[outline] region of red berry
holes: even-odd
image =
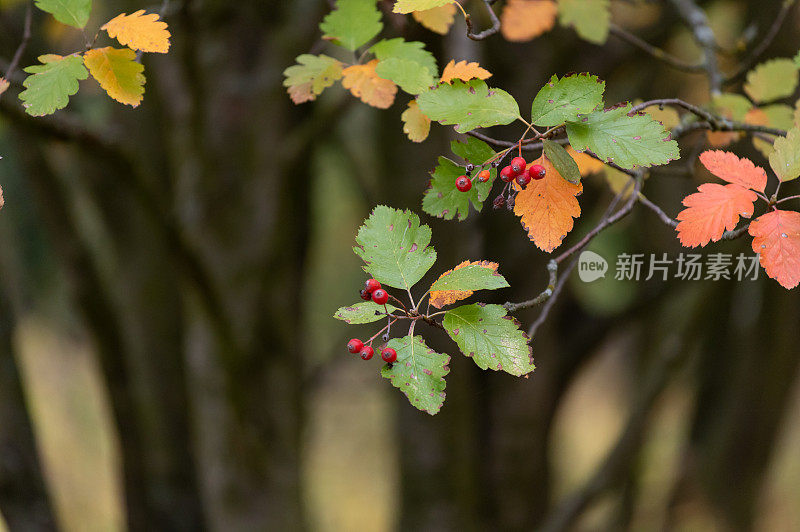
[[[531,180],[531,176],[529,172],[527,171],[526,171],[516,177],[516,181],[519,186],[523,189],[529,184]]]
[[[493,202],[493,206],[496,210],[500,208],[505,204],[505,200],[504,196],[500,195],[495,198]]]
[[[489,170],[483,170],[479,173],[478,177],[478,181],[481,182],[486,182],[490,180],[491,175]]]
[[[397,359],[397,353],[395,349],[391,348],[384,348],[381,352],[381,357],[384,361],[388,363],[394,363]]]
[[[366,281],[365,286],[365,290],[370,294],[381,287],[381,283],[375,279],[371,278]]]
[[[371,300],[371,293],[365,289],[361,289],[359,293],[360,293],[360,297],[364,300],[367,301]]]
[[[470,190],[472,186],[472,182],[466,175],[462,175],[457,178],[455,183],[458,190],[462,192],[466,192]]]
[[[380,288],[372,292],[372,300],[379,305],[383,305],[387,303],[388,299],[388,293],[381,288]]]
[[[530,167],[528,171],[532,179],[537,180],[544,178],[546,174],[546,169],[541,165],[537,164]]]
[[[520,157],[516,157],[512,159],[510,166],[515,175],[520,175],[525,169],[527,164],[524,158]]]
[[[501,179],[505,182],[511,182],[517,174],[514,171],[510,166],[506,166],[501,170],[500,175]]]
[[[363,360],[369,360],[373,357],[374,351],[372,347],[368,346],[364,346],[360,351],[360,355]]]
[[[354,338],[348,342],[347,347],[350,353],[356,354],[360,352],[364,346],[363,342],[360,339]]]

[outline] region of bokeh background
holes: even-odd
[[[436,126],[425,144],[411,144],[401,130],[402,97],[388,112],[368,108],[336,87],[311,104],[293,106],[281,86],[283,71],[298,54],[325,49],[316,26],[331,6],[322,0],[172,0],[165,14],[174,36],[168,56],[146,56],[147,93],[139,109],[124,108],[87,85],[54,120],[26,118],[12,89],[0,99],[0,179],[6,201],[0,225],[0,530],[331,530],[800,530],[799,298],[762,274],[757,282],[613,281],[582,284],[575,277],[532,343],[538,369],[528,380],[479,370],[456,352],[452,359],[445,406],[435,418],[416,410],[378,374],[378,362],[362,363],[344,350],[346,339],[366,333],[331,319],[336,308],[356,301],[365,276],[351,248],[357,227],[376,203],[420,211],[421,197],[438,154],[448,155],[453,129]],[[560,27],[528,44],[511,44],[497,36],[477,44],[466,39],[462,20],[443,38],[405,17],[390,15],[391,2],[383,2],[387,35],[424,41],[443,65],[452,58],[478,61],[495,75],[490,82],[515,94],[523,109],[553,72],[590,71],[607,81],[606,102],[676,96],[701,105],[709,99],[704,76],[675,72],[615,38],[598,48]],[[493,302],[528,300],[546,284],[546,256],[530,243],[515,217],[487,208],[460,224],[422,217],[431,227],[439,259],[432,276],[467,258],[496,260],[513,288],[484,296]],[[715,0],[703,3],[718,37],[725,67],[772,23],[780,1]],[[613,22],[691,61],[701,54],[669,3],[613,0]],[[612,260],[618,253],[679,253],[675,233],[639,206],[629,218],[601,235],[589,248]],[[695,167],[706,138],[699,132],[681,142],[683,159],[652,173],[645,187],[648,196],[674,217],[683,198],[707,177]],[[38,11],[23,67],[43,53],[80,49],[82,37]],[[613,195],[602,176],[587,178],[572,243],[596,223]],[[3,70],[21,39],[25,8],[23,0],[0,3],[0,59]],[[800,42],[800,10],[795,10],[764,56],[794,56]],[[130,1],[96,1],[90,29],[121,12],[162,7]],[[730,148],[764,165],[764,159],[745,138]],[[750,252],[745,238],[713,246],[715,252]],[[525,328],[536,318],[538,309],[517,313]],[[494,136],[516,139],[517,130],[498,128]],[[430,344],[452,350],[436,330]],[[465,2],[482,26],[480,6]]]

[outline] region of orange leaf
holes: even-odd
[[[759,254],[761,265],[769,276],[778,281],[784,288],[791,289],[800,284],[800,212],[775,210],[759,217],[750,224],[749,232],[754,238],[752,245],[753,250]]]
[[[571,146],[567,146],[566,150],[577,164],[581,175],[583,177],[599,172],[604,169],[605,164],[601,161],[582,152],[575,151]]]
[[[520,217],[523,227],[527,230],[530,240],[541,249],[547,252],[551,252],[560,245],[563,239],[573,228],[573,218],[577,218],[581,212],[580,206],[576,198],[583,190],[582,183],[573,184],[563,178],[546,158],[543,156],[534,163],[543,165],[547,173],[543,179],[531,181],[526,188],[518,193],[515,200],[514,213]]]
[[[678,235],[682,245],[686,247],[704,246],[711,241],[718,241],[726,230],[733,230],[738,222],[741,215],[748,218],[753,214],[754,202],[758,197],[755,193],[737,184],[722,185],[714,183],[707,183],[699,186],[697,192],[686,197],[682,202],[687,208],[680,212],[676,218],[680,221],[677,226]]]
[[[10,84],[5,78],[0,76],[0,95],[1,95],[9,88]]]
[[[123,45],[144,52],[167,53],[170,46],[169,40],[171,35],[167,28],[167,23],[163,22],[157,14],[145,14],[145,10],[140,10],[130,15],[120,14],[100,28],[106,31],[110,37],[115,38]]]
[[[556,4],[550,0],[509,0],[505,6],[501,16],[501,27],[502,33],[506,40],[514,42],[522,42],[532,40],[553,28],[558,11]]]
[[[452,304],[460,300],[470,297],[474,292],[473,290],[444,290],[440,291],[430,291],[430,304],[439,309],[446,305]],[[467,266],[475,265],[491,269],[496,273],[499,266],[498,263],[487,261],[464,261],[452,269],[443,273],[437,280],[447,276],[454,271],[461,269]]]
[[[741,136],[741,134],[737,132],[715,131],[707,131],[706,136],[709,144],[715,147],[723,147],[739,140]]]
[[[710,150],[702,153],[699,158],[702,164],[713,174],[727,182],[737,184],[758,191],[763,192],[765,188],[767,180],[767,176],[763,168],[756,166],[747,158],[739,158],[733,153],[716,150]]]
[[[464,81],[468,81],[475,78],[483,80],[487,79],[493,75],[490,72],[480,67],[478,63],[474,62],[461,61],[457,63],[452,59],[445,67],[442,75],[441,82],[451,83],[453,79],[459,79]]]
[[[394,101],[397,90],[397,86],[392,82],[379,77],[376,73],[375,69],[379,61],[373,60],[368,63],[361,65],[355,65],[345,68],[342,73],[343,75],[342,83],[345,88],[350,90],[353,95],[359,98],[365,103],[374,107],[385,109],[391,106]]]
[[[0,209],[2,209],[4,205],[4,200],[2,187],[0,187]]]
[[[316,96],[313,90],[313,81],[309,81],[309,82],[288,87],[287,91],[293,103],[299,104],[315,100]]]
[[[452,3],[442,6],[426,10],[412,12],[413,18],[424,27],[436,33],[443,35],[447,34],[454,21],[454,17],[456,12],[456,6]]]

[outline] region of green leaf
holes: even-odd
[[[456,125],[456,132],[464,133],[477,128],[508,124],[520,118],[519,107],[511,95],[500,89],[490,89],[484,81],[476,79],[465,83],[460,80],[454,80],[452,84],[444,83],[420,95],[417,99],[420,108],[428,117],[444,125]]]
[[[797,178],[800,174],[800,130],[793,128],[788,131],[786,137],[777,137],[773,145],[774,150],[769,157],[770,166],[781,181],[789,181]]]
[[[349,324],[362,324],[371,323],[385,318],[385,310],[383,305],[379,305],[371,301],[365,301],[346,307],[340,307],[333,317],[339,320],[344,321]],[[396,307],[387,304],[387,309],[390,314],[396,310]],[[380,314],[376,315],[377,310]]]
[[[457,307],[446,312],[443,321],[443,326],[465,355],[472,358],[481,369],[501,370],[516,376],[526,375],[535,369],[532,354],[527,335],[519,329],[519,323],[508,314],[501,305],[487,305],[479,303]]]
[[[510,286],[503,276],[496,271],[497,264],[493,263],[488,263],[474,262],[450,270],[441,276],[434,282],[430,288],[430,292],[441,291],[464,291],[489,290],[504,288]]]
[[[544,154],[563,178],[570,182],[575,183],[580,182],[581,176],[579,168],[577,164],[565,148],[558,143],[547,139],[543,139]]]
[[[431,230],[427,225],[420,225],[420,218],[411,212],[398,210],[383,206],[377,206],[365,223],[360,227],[356,240],[358,245],[353,251],[366,262],[364,269],[384,285],[408,290],[420,280],[436,260],[436,251],[430,246]]]
[[[369,49],[380,61],[384,61],[390,58],[395,58],[404,59],[415,62],[428,69],[432,76],[438,76],[438,70],[436,58],[433,54],[425,49],[424,43],[416,41],[408,42],[401,38],[393,38],[395,39],[381,40]]]
[[[449,373],[449,356],[434,351],[425,344],[421,336],[407,336],[403,338],[395,338],[389,341],[387,347],[397,350],[397,361],[391,365],[387,364],[381,369],[381,375],[391,381],[392,385],[399,389],[405,394],[412,405],[432,415],[438,413],[445,399],[445,384],[444,376]]]
[[[42,116],[51,114],[67,106],[70,96],[76,94],[79,88],[79,80],[86,80],[89,74],[84,65],[81,55],[74,55],[63,57],[56,55],[43,55],[38,58],[42,64],[28,67],[23,70],[32,75],[27,77],[23,83],[25,89],[19,96],[28,114],[34,116]]]
[[[628,115],[632,105],[629,103],[624,106],[605,110],[600,110],[581,117],[575,122],[567,122],[566,127],[570,144],[577,151],[591,150],[603,160],[613,162],[626,169],[664,164],[679,157],[679,149],[676,141],[670,139],[663,126],[648,115],[637,114],[633,116]]]
[[[772,104],[760,108],[759,110],[765,114],[767,121],[766,125],[774,128],[786,130],[791,129],[794,125],[794,113],[792,108],[785,104]]]
[[[298,64],[288,67],[283,73],[286,78],[282,84],[286,87],[295,88],[308,84],[307,93],[314,95],[320,95],[324,89],[332,85],[342,77],[342,63],[334,58],[324,55],[317,56],[309,54],[304,54],[295,58]]]
[[[36,0],[35,5],[40,9],[53,15],[55,19],[62,23],[78,28],[84,28],[88,21],[91,12],[92,4],[92,0]]]
[[[393,8],[393,12],[407,14],[416,11],[421,11],[443,6],[454,2],[454,0],[397,0]]]
[[[558,0],[559,22],[564,26],[573,26],[580,37],[596,44],[603,44],[607,40],[610,24],[610,0]]]
[[[377,64],[375,72],[380,77],[394,82],[403,90],[408,93],[414,95],[420,94],[436,84],[436,80],[429,70],[418,63],[407,59],[393,57],[382,61]]]
[[[564,77],[560,79],[555,75],[551,77],[550,81],[540,90],[533,101],[531,115],[533,124],[548,127],[557,126],[569,120],[575,120],[578,115],[590,113],[603,105],[603,94],[605,87],[605,82],[600,80],[595,76],[587,74],[578,74]]]
[[[759,103],[763,103],[790,96],[794,93],[798,83],[798,68],[792,60],[784,58],[778,58],[761,63],[748,73],[744,87],[745,93],[753,100]]]
[[[425,212],[431,215],[449,220],[455,217],[460,221],[466,219],[469,213],[470,202],[478,212],[490,193],[497,171],[489,166],[490,178],[485,184],[477,181],[477,172],[473,173],[473,186],[469,191],[465,192],[458,191],[455,185],[456,178],[466,173],[465,165],[460,165],[445,157],[440,157],[438,165],[432,174],[432,179],[430,185],[424,196],[422,205]],[[486,143],[470,136],[466,142],[454,141],[451,144],[452,151],[466,162],[470,162],[476,166],[482,164],[494,156],[495,152]]]
[[[325,17],[320,25],[324,38],[348,49],[354,51],[375,37],[382,29],[381,14],[376,5],[376,0],[338,0],[335,10],[330,13]]]

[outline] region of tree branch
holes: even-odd
[[[31,38],[32,10],[33,1],[30,0],[27,4],[22,40],[16,50],[13,57],[6,70],[5,80],[10,83],[25,50]],[[2,96],[5,91],[0,91],[0,99]]]
[[[650,44],[624,29],[612,23],[609,28],[610,34],[629,44],[642,50],[651,56],[678,70],[693,73],[704,73],[705,69],[703,64],[698,64],[690,63],[674,56],[659,48]]]
[[[492,4],[494,4],[494,0],[483,0],[484,5],[492,23],[491,27],[477,34],[473,32],[473,25],[470,15],[465,13],[465,20],[467,28],[467,35],[471,40],[480,41],[498,33],[501,27],[501,22],[492,8]]]
[[[692,32],[694,39],[703,51],[704,58],[703,67],[708,78],[712,95],[720,94],[723,78],[720,71],[716,55],[717,45],[714,34],[710,26],[705,12],[692,0],[671,0],[671,2]]]

